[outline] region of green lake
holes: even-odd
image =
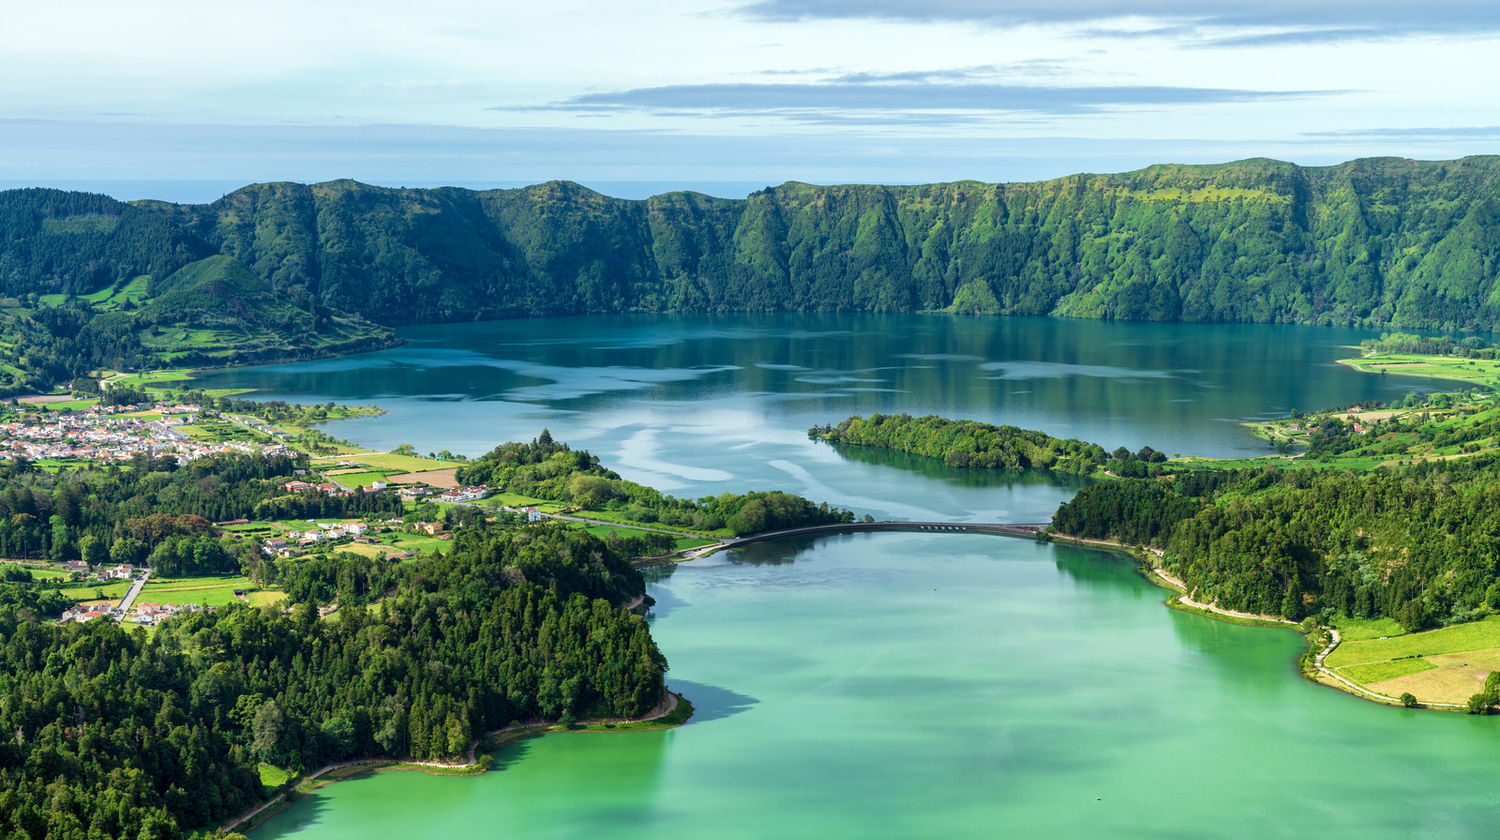
[[[1237,627],[1169,610],[1123,555],[977,534],[880,533],[762,544],[662,571],[651,581],[653,634],[672,665],[668,682],[699,710],[686,727],[659,733],[557,735],[525,741],[502,752],[496,772],[465,778],[379,772],[320,788],[254,831],[255,839],[482,837],[1236,837],[1485,838],[1493,833],[1500,732],[1493,719],[1382,708],[1300,679],[1293,664],[1303,642],[1294,632]],[[1025,426],[1116,444],[1207,454],[1262,451],[1237,421],[1432,386],[1357,374],[1332,364],[1340,346],[1367,336],[1354,331],[1280,327],[1151,325],[1021,319],[846,316],[570,319],[408,330],[412,345],[352,359],[217,373],[210,385],[250,385],[292,400],[378,401],[389,414],[337,424],[329,430],[363,444],[479,452],[502,440],[534,436],[542,425],[638,480],[666,479],[680,495],[779,486],[883,516],[1039,522],[1076,489],[1044,478],[954,472],[916,459],[861,457],[807,441],[805,427],[868,411],[937,412]]]

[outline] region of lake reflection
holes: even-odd
[[[812,314],[574,318],[491,322],[406,329],[407,346],[360,357],[210,373],[205,386],[258,388],[264,398],[379,403],[387,415],[328,424],[328,432],[383,450],[408,441],[424,453],[444,449],[476,456],[504,440],[530,440],[547,426],[556,438],[593,451],[627,478],[685,497],[776,487],[885,518],[1044,521],[1077,486],[1045,477],[980,479],[913,462],[833,448],[807,439],[807,427],[871,412],[934,414],[1030,428],[1116,447],[1149,445],[1171,454],[1242,455],[1266,451],[1238,422],[1353,401],[1395,398],[1432,383],[1359,374],[1333,362],[1369,332],[1292,326],[1146,324],[1057,319]]]

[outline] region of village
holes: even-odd
[[[120,462],[142,455],[153,457],[175,457],[181,463],[221,453],[243,453],[273,455],[293,455],[292,449],[278,443],[266,444],[236,439],[216,441],[197,439],[180,431],[198,421],[203,412],[199,406],[161,403],[153,405],[90,406],[80,411],[30,411],[0,424],[0,458],[25,459],[30,461],[61,460]]]

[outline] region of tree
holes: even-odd
[[[1409,692],[1405,692],[1401,694],[1399,699],[1402,706],[1406,708],[1415,708],[1419,705],[1415,696]]]
[[[91,533],[81,538],[79,542],[79,550],[82,560],[92,566],[104,565],[111,559],[109,550],[105,546],[103,540]]]
[[[252,749],[261,759],[276,764],[275,759],[279,758],[279,750],[285,723],[281,706],[272,698],[264,702],[256,712],[252,727],[253,734]]]
[[[353,724],[344,716],[335,716],[324,721],[319,728],[325,748],[332,757],[342,759],[352,754],[356,743],[356,734]]]
[[[405,456],[416,457],[418,453],[413,445],[409,443],[401,443],[392,451],[396,454]]]
[[[1292,621],[1300,621],[1303,616],[1303,592],[1295,576],[1287,585],[1281,606],[1282,617]]]

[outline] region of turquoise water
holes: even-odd
[[[672,665],[668,681],[698,708],[689,725],[665,733],[560,735],[526,741],[503,752],[498,771],[467,779],[388,771],[324,787],[270,820],[254,838],[597,837],[1034,837],[1431,838],[1492,836],[1499,731],[1493,720],[1380,708],[1300,679],[1293,664],[1303,644],[1294,632],[1237,627],[1173,612],[1120,555],[975,534],[880,533],[762,544],[664,571],[653,583],[653,634]],[[216,373],[207,385],[260,387],[266,397],[379,402],[387,415],[330,425],[330,431],[365,445],[480,453],[501,440],[531,438],[545,425],[560,439],[593,450],[628,477],[686,496],[776,486],[885,517],[1043,522],[1078,486],[1047,476],[954,471],[922,459],[830,447],[805,438],[806,427],[869,411],[935,413],[1019,425],[1102,442],[1202,455],[1264,452],[1237,423],[1298,409],[1395,396],[1434,384],[1361,375],[1332,363],[1363,332],[1289,327],[1126,324],[1039,319],[957,319],[921,316],[728,316],[721,318],[558,319],[411,330],[409,346],[350,359]]]
[[[767,546],[681,567],[651,586],[659,602],[652,631],[671,661],[670,684],[693,700],[699,712],[687,726],[661,734],[561,734],[527,741],[502,753],[499,771],[469,779],[387,771],[328,786],[307,797],[254,833],[257,839],[445,837],[1035,837],[1432,838],[1493,836],[1494,769],[1500,734],[1493,720],[1381,708],[1301,680],[1292,667],[1303,643],[1293,632],[1232,626],[1177,612],[1118,555],[988,536],[882,533]]]

